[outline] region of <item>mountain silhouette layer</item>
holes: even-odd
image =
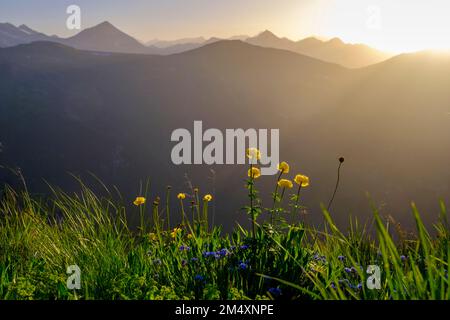
[[[61,43],[78,49],[105,52],[166,55],[179,53],[195,49],[224,39],[213,37],[207,40],[201,37],[181,39],[172,41],[150,41],[145,45],[117,28],[109,22],[105,21],[95,26],[83,30],[74,36],[69,38],[51,37],[35,31],[24,25],[16,27],[11,24],[0,24],[0,47],[8,47],[38,41],[51,41]],[[298,41],[293,41],[286,38],[280,38],[267,30],[254,37],[240,36],[231,37],[230,39],[244,41],[254,45],[287,50],[306,55],[328,62],[339,64],[346,67],[353,68],[362,67],[383,61],[393,56],[361,44],[347,44],[336,38],[326,41],[322,41],[313,37]]]

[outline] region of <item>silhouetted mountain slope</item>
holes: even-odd
[[[152,181],[152,196],[162,196],[164,185],[171,184],[176,192],[186,190],[185,173],[203,192],[212,191],[211,169],[215,170],[216,192],[216,221],[230,227],[234,220],[245,221],[245,214],[237,212],[246,201],[243,183],[247,166],[176,166],[172,164],[170,135],[175,128],[186,128],[192,131],[193,120],[202,120],[205,128],[280,128],[281,158],[290,162],[294,174],[298,171],[311,176],[311,186],[302,194],[303,204],[310,206],[311,220],[320,221],[319,203],[328,201],[334,186],[338,154],[346,157],[341,184],[332,213],[341,224],[347,221],[348,212],[366,219],[369,211],[365,191],[370,192],[383,212],[402,220],[411,199],[416,201],[426,217],[436,216],[439,198],[448,199],[450,194],[448,163],[450,159],[449,98],[450,71],[449,58],[445,56],[437,59],[426,54],[400,56],[368,68],[352,70],[287,51],[254,46],[238,41],[220,41],[188,52],[167,56],[111,54],[80,51],[57,44],[41,42],[0,50],[0,140],[2,144],[0,163],[21,167],[31,190],[40,191],[47,190],[41,178],[74,190],[73,181],[65,172],[84,174],[90,171],[109,184],[117,184],[129,199],[138,193],[138,181],[150,177]],[[275,177],[265,177],[257,182],[267,206]],[[2,170],[2,179],[12,179]]]
[[[254,37],[247,39],[247,42],[258,46],[283,49],[310,56],[321,60],[339,64],[346,67],[353,68],[358,68],[381,62],[392,56],[392,55],[382,52],[361,44],[347,44],[338,38],[334,38],[328,41],[322,41],[313,37],[304,39],[296,42],[285,38],[280,38],[271,32],[267,30]]]
[[[23,25],[17,28],[10,23],[0,24],[0,47],[8,47],[38,41],[52,41],[64,44],[78,49],[103,52],[108,52],[167,55],[179,53],[195,49],[222,40],[214,37],[207,40],[203,38],[182,39],[171,41],[152,41],[145,45],[118,29],[109,22],[105,21],[93,27],[85,29],[74,36],[66,39],[55,36],[51,37],[33,30]],[[325,42],[314,38],[309,38],[295,42],[285,38],[280,38],[267,30],[254,37],[240,36],[233,37],[230,39],[246,41],[251,44],[266,47],[287,50],[306,55],[325,61],[339,64],[343,66],[352,68],[361,67],[387,60],[391,55],[376,50],[361,44],[345,44],[338,37]]]
[[[104,22],[91,28],[87,28],[76,35],[62,41],[65,44],[77,48],[85,50],[114,52],[131,53],[147,53],[147,47],[132,37],[121,31],[108,22]]]
[[[25,25],[20,25],[22,26],[17,27],[9,23],[0,23],[0,47],[9,47],[32,42],[37,41],[52,40],[53,38],[41,33],[35,31]]]

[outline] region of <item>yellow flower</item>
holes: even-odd
[[[279,164],[278,165],[277,169],[283,173],[289,173],[289,168],[290,170],[289,164],[286,162],[282,162]]]
[[[256,179],[260,177],[261,175],[260,169],[255,167],[252,167],[252,168],[248,170],[248,176],[254,178],[252,179]]]
[[[293,187],[293,183],[290,180],[286,179],[280,179],[278,182],[278,186],[282,188],[291,188]]]
[[[182,229],[177,227],[178,228],[174,228],[172,232],[170,234],[171,237],[174,238],[178,235],[177,234],[182,232]]]
[[[204,196],[203,200],[207,202],[210,202],[212,199],[212,195],[208,194]]]
[[[190,232],[187,236],[187,239],[191,239],[193,236]]]
[[[256,148],[249,148],[248,150],[247,148],[246,154],[247,158],[251,159],[251,160],[255,159],[256,160],[260,160],[261,156],[261,152]]]
[[[137,206],[139,206],[145,203],[146,202],[146,198],[142,197],[138,197],[134,200],[133,204]]]
[[[178,199],[183,200],[186,198],[186,194],[184,193],[179,193],[177,196]]]
[[[299,174],[295,176],[294,180],[297,184],[303,186],[301,187],[305,187],[309,186],[309,178],[306,176]]]
[[[156,241],[157,239],[157,235],[154,233],[150,233],[149,235],[149,239],[152,241]]]

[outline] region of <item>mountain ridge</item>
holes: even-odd
[[[175,54],[198,48],[210,43],[222,40],[214,37],[207,39],[201,37],[195,38],[188,38],[170,41],[165,43],[160,41],[161,46],[156,42],[146,45],[125,33],[108,21],[103,21],[97,25],[87,28],[68,38],[61,38],[40,33],[26,26],[21,30],[22,25],[18,27],[8,24],[6,28],[13,32],[19,32],[16,36],[2,37],[2,31],[0,23],[0,47],[10,46],[37,41],[51,41],[63,43],[76,48],[94,51],[115,52],[164,55]],[[239,36],[233,37],[251,44],[261,46],[287,50],[310,56],[328,62],[336,63],[351,68],[357,68],[383,61],[392,56],[361,44],[347,44],[337,37],[326,42],[313,37],[306,38],[298,41],[293,41],[287,38],[280,38],[270,31],[266,30],[253,37]]]

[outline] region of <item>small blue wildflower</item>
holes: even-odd
[[[330,285],[330,286],[332,289],[336,289],[336,286],[334,282],[333,281]]]
[[[272,288],[274,287],[270,288],[269,287],[268,292],[274,296],[278,296],[282,294],[282,293],[281,289],[277,287],[278,288]]]
[[[217,250],[217,254],[223,257],[229,255],[230,253],[228,249],[224,248],[225,249],[222,249],[218,251]]]
[[[352,269],[347,267],[345,267],[344,270],[346,273],[351,273],[352,271]]]
[[[181,262],[182,266],[184,267],[188,264],[187,260],[184,260],[184,258]]]
[[[357,273],[357,269],[356,268],[352,266],[350,270],[351,270],[352,273]],[[361,269],[362,269],[361,265],[360,268]]]
[[[246,250],[250,247],[247,245],[243,245],[239,247],[241,248],[239,249],[244,250]]]
[[[203,256],[206,257],[215,257],[216,255],[216,253],[215,252],[205,251],[204,253],[203,251]]]
[[[313,257],[314,260],[319,261],[324,263],[328,262],[327,261],[325,256],[318,255],[320,254],[315,254]]]
[[[183,245],[179,247],[179,250],[182,251],[189,251],[190,249],[190,247],[188,246]]]
[[[359,283],[356,288],[359,290],[361,290],[363,286],[362,283]]]
[[[341,255],[339,255],[338,257],[338,261],[339,259],[342,263],[345,259],[345,256]]]
[[[401,255],[400,258],[402,262],[405,262],[407,259],[408,258],[404,255]]]
[[[205,280],[205,278],[201,275],[196,275],[194,278],[195,282],[196,281],[204,282]]]
[[[195,257],[194,257],[192,258],[191,259],[192,262],[197,262],[199,259]]]
[[[246,263],[242,262],[240,262],[238,266],[240,270],[245,270],[249,267],[248,266]]]

